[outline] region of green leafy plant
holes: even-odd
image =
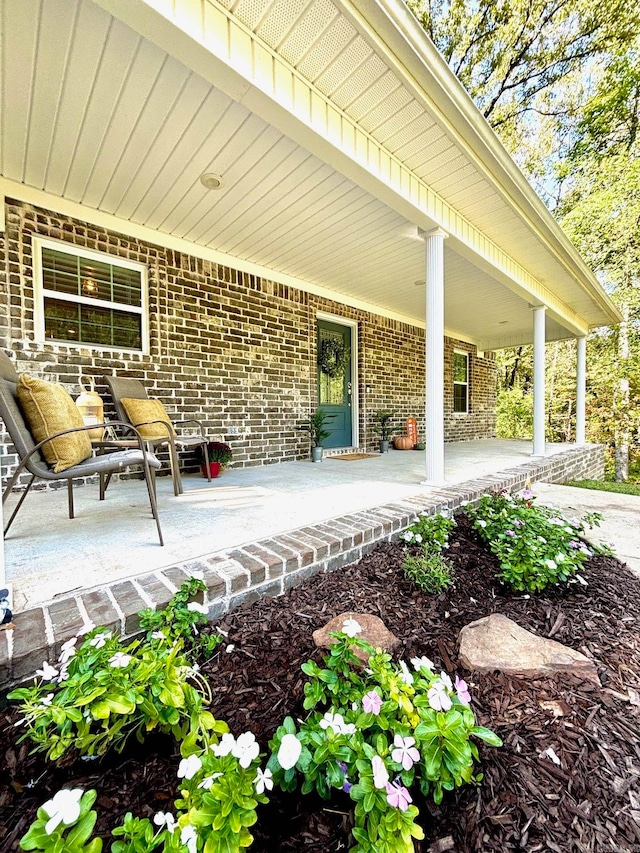
[[[192,599],[206,588],[201,579],[193,578],[185,583],[164,610],[141,612],[141,626],[148,631],[146,639],[124,644],[104,627],[90,631],[79,645],[77,636],[64,643],[55,667],[45,661],[33,685],[14,690],[7,696],[21,702],[25,732],[21,740],[28,738],[53,761],[72,749],[87,755],[100,755],[113,748],[121,752],[132,733],[141,741],[147,731],[156,730],[172,734],[178,741],[187,738],[204,739],[217,722],[205,708],[211,699],[208,683],[200,676],[197,665],[190,662],[185,653],[185,644],[209,654],[222,639],[220,635],[198,634],[198,625],[207,622],[205,607]]]
[[[457,677],[454,685],[446,673],[435,674],[428,658],[412,659],[413,673],[404,661],[393,665],[390,655],[375,650],[366,642],[355,637],[362,630],[355,619],[348,619],[321,666],[310,660],[301,667],[307,675],[304,706],[310,715],[298,725],[288,716],[269,744],[272,754],[268,763],[274,779],[284,790],[294,790],[301,775],[303,794],[315,790],[326,799],[336,790],[346,792],[355,804],[352,853],[413,853],[413,840],[425,837],[409,790],[415,785],[440,804],[445,791],[482,778],[474,772],[474,763],[479,757],[473,737],[498,747],[501,740],[490,730],[476,724],[466,683]],[[370,656],[365,669],[353,651],[358,648]]]
[[[396,416],[394,412],[387,410],[379,410],[374,413],[374,422],[372,428],[374,434],[378,436],[381,441],[388,441],[394,428],[392,422]]]
[[[440,552],[426,552],[421,555],[414,555],[406,554],[403,563],[403,569],[406,577],[415,583],[426,592],[432,594],[438,594],[449,588],[454,582],[453,568]]]
[[[515,591],[532,593],[541,591],[550,585],[571,582],[577,571],[593,553],[612,553],[608,546],[588,546],[581,538],[587,527],[597,526],[603,517],[597,513],[589,513],[581,519],[566,520],[557,510],[533,504],[534,495],[526,488],[518,497],[503,491],[482,496],[475,506],[468,506],[466,510],[476,531],[500,561],[499,579]]]
[[[182,585],[165,608],[159,609],[148,608],[140,612],[140,628],[147,632],[148,639],[163,639],[160,635],[171,642],[181,640],[187,650],[191,650],[196,657],[203,656],[209,658],[222,640],[222,635],[217,632],[208,632],[203,630],[208,624],[208,610],[201,600],[207,586],[200,578],[192,577]]]
[[[449,535],[456,525],[455,521],[449,513],[441,512],[433,515],[421,514],[416,521],[401,534],[401,538],[406,544],[421,545],[426,549],[439,551],[449,547]]]
[[[51,853],[100,853],[103,841],[99,838],[91,838],[98,814],[91,808],[97,796],[95,789],[84,792],[80,789],[62,789],[50,800],[43,804],[37,811],[37,817],[19,843],[20,848],[26,851],[39,850]]]
[[[309,436],[311,447],[322,446],[322,442],[331,434],[326,427],[326,422],[330,420],[335,416],[328,414],[323,408],[318,408],[313,412],[311,412],[308,418],[302,420],[294,429],[307,432]]]
[[[205,450],[201,445],[198,449],[200,460],[202,464],[211,463],[219,463],[222,468],[226,467],[232,458],[232,449],[228,444],[216,441],[207,442]]]

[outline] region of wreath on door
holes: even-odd
[[[342,340],[335,338],[326,338],[321,341],[318,356],[318,364],[322,372],[331,378],[335,378],[343,374],[348,365],[350,356],[349,351]]]

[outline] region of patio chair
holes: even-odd
[[[135,436],[137,447],[97,456],[92,455],[60,471],[46,461],[41,451],[44,446],[62,437],[81,433],[90,430],[92,426],[76,426],[55,432],[37,443],[28,425],[18,398],[18,387],[19,377],[11,360],[4,352],[0,351],[0,415],[17,453],[19,462],[4,490],[2,498],[3,506],[21,474],[28,471],[31,477],[19,498],[18,503],[4,529],[6,534],[28,494],[35,479],[40,478],[51,482],[67,480],[69,518],[74,519],[73,479],[98,474],[100,478],[100,500],[104,499],[104,478],[133,466],[140,466],[143,472],[153,518],[155,519],[160,545],[164,544],[158,513],[153,472],[160,467],[160,462],[154,455],[146,450],[143,438],[129,424],[123,423],[121,427],[130,429]]]
[[[136,379],[105,374],[104,378],[112,397],[118,419],[123,422],[132,424],[139,430],[150,449],[166,446],[168,450],[174,494],[177,496],[183,493],[178,450],[202,447],[205,459],[208,440],[204,434],[202,423],[197,419],[171,420],[160,401],[149,397],[143,383]],[[193,423],[198,430],[197,434],[179,435],[174,427]],[[206,466],[207,479],[211,482],[210,467]]]

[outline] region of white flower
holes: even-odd
[[[49,693],[49,694],[41,699],[39,703],[42,706],[46,707],[51,705],[54,697],[54,693]]]
[[[263,772],[261,768],[257,768],[257,774],[254,780],[255,789],[257,794],[263,794],[265,790],[272,790],[274,785],[272,778],[272,774],[271,770],[267,769]]]
[[[204,605],[203,605],[196,601],[188,602],[187,610],[191,612],[196,612],[204,615],[208,615],[208,608]]]
[[[235,645],[233,644],[228,644],[225,649],[225,652],[229,654],[235,649]]]
[[[334,733],[341,734],[345,724],[343,716],[341,714],[328,711],[319,722],[320,728],[324,730],[331,729]]]
[[[404,660],[400,660],[399,663],[402,672],[399,677],[404,683],[408,685],[412,685],[414,681],[414,676],[410,672],[406,663]]]
[[[452,701],[442,680],[438,680],[434,684],[428,691],[428,699],[430,707],[434,710],[447,712],[452,706]]]
[[[434,670],[434,663],[426,656],[419,657],[421,658],[416,657],[411,659],[411,663],[416,671],[419,671],[422,667],[430,670]]]
[[[128,666],[132,659],[131,655],[126,654],[122,652],[116,652],[113,656],[109,658],[110,665],[114,668],[125,668]]]
[[[155,631],[151,634],[151,638],[156,640],[160,640],[161,641],[166,639],[166,637],[165,633],[159,630]]]
[[[413,539],[413,535],[410,531],[406,531],[402,536],[402,537],[406,542],[410,543]]]
[[[416,533],[414,538],[417,543],[422,543],[423,539],[422,535],[418,533]]]
[[[36,673],[37,676],[41,676],[45,681],[52,681],[58,674],[58,670],[51,666],[47,661],[43,661],[43,665],[41,670],[37,670]]]
[[[476,523],[479,527],[484,528],[486,528],[487,524],[487,522],[483,519],[478,519]]]
[[[171,813],[159,811],[153,816],[153,821],[159,828],[166,827],[169,832],[173,832],[176,825],[176,821]]]
[[[556,555],[555,559],[556,563],[560,563],[564,561],[565,559],[565,555],[560,552]]]
[[[260,749],[255,737],[251,732],[245,732],[238,737],[234,746],[232,753],[239,761],[240,766],[246,770],[252,762],[259,754]]]
[[[111,632],[102,632],[97,634],[89,641],[89,645],[99,649],[105,646],[107,640],[111,638],[112,634]]]
[[[555,570],[557,568],[557,564],[551,559],[546,559],[545,562],[546,566],[551,570]]]
[[[178,778],[183,778],[190,781],[202,767],[202,762],[198,755],[193,754],[181,760],[177,772]]]
[[[230,733],[223,734],[220,742],[216,745],[210,747],[216,757],[222,757],[231,754],[236,744],[235,737]]]
[[[75,645],[77,641],[78,637],[74,637],[62,644],[58,662],[63,665],[69,662],[76,653]]]
[[[49,818],[45,826],[45,833],[50,836],[61,823],[67,826],[74,824],[78,820],[80,813],[80,800],[83,794],[83,789],[63,789],[55,794],[53,798],[45,803],[42,807],[43,810]]]
[[[198,788],[208,790],[211,788],[215,779],[219,778],[224,775],[220,771],[209,776],[203,778],[203,780],[198,784]]]
[[[285,734],[282,739],[280,745],[277,755],[277,760],[282,769],[287,770],[293,768],[297,762],[300,756],[302,748],[300,741],[292,734]]]
[[[187,846],[189,853],[197,853],[197,841],[198,837],[197,830],[192,825],[188,824],[182,828],[181,833],[180,840],[182,844]]]
[[[453,690],[453,684],[451,679],[447,673],[442,670],[440,674],[440,679],[446,686],[449,690]]]
[[[348,636],[353,638],[358,634],[362,632],[362,628],[360,624],[355,619],[350,617],[343,622],[342,628],[342,632]]]

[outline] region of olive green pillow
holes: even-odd
[[[82,415],[69,394],[61,385],[34,378],[27,374],[22,374],[17,384],[18,399],[31,434],[37,443],[63,430],[84,426]],[[87,432],[77,432],[56,438],[43,445],[41,452],[45,459],[53,468],[54,472],[59,473],[87,459],[91,454],[91,441]]]
[[[138,430],[144,438],[167,438],[176,435],[164,406],[160,400],[152,399],[121,398],[121,402],[127,414],[128,419]],[[163,423],[150,423],[154,421],[162,421]],[[162,424],[169,424],[169,430]]]

